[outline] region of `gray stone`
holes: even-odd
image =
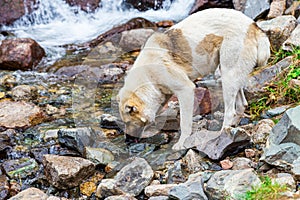
[[[194,174],[190,175],[187,182],[179,184],[179,185],[172,188],[169,193],[169,198],[173,199],[188,200],[193,199],[204,200],[208,200],[208,199],[203,189],[203,181],[202,176],[199,172],[198,174]]]
[[[274,65],[265,67],[264,68],[260,68],[253,72],[245,88],[245,94],[247,99],[252,99],[259,94],[264,91],[263,89],[265,85],[272,81],[279,73],[283,71],[287,68],[289,67],[293,60],[294,59],[290,56],[289,56],[280,61]]]
[[[178,160],[174,162],[174,165],[170,165],[168,168],[167,175],[167,183],[169,184],[182,183],[186,181],[186,177],[184,176],[183,171],[181,164],[181,161],[178,161]]]
[[[272,181],[277,183],[281,185],[285,185],[292,190],[295,190],[296,188],[296,183],[292,175],[288,173],[280,173],[276,174],[275,178],[272,178]]]
[[[136,198],[130,195],[126,194],[124,195],[118,195],[110,196],[104,199],[107,200],[138,200]]]
[[[177,184],[159,184],[157,185],[151,185],[146,187],[144,192],[147,197],[160,196],[168,196],[169,192],[173,187],[177,186]]]
[[[252,168],[253,164],[251,160],[247,158],[242,157],[238,157],[233,160],[233,165],[232,169],[235,170],[239,170]]]
[[[22,191],[16,195],[8,199],[11,200],[47,200],[48,196],[47,194],[46,194],[42,191],[36,188],[33,188],[33,187]]]
[[[152,197],[151,197],[147,200],[168,200],[169,199],[168,196],[154,196]]]
[[[279,145],[270,145],[269,147],[265,148],[263,153],[260,159],[261,160],[271,165],[277,166],[288,169],[289,168],[291,167],[293,162],[299,157],[300,157],[300,146],[296,144],[292,143],[283,143]]]
[[[114,155],[109,151],[105,149],[101,148],[96,148],[86,147],[85,150],[85,158],[86,158],[91,161],[97,165],[98,164],[106,165],[114,160]]]
[[[243,148],[243,146],[248,145],[250,141],[250,138],[248,134],[244,129],[240,128],[233,128],[229,127],[224,129],[220,132],[214,131],[200,130],[195,133],[185,141],[185,147],[195,147],[200,151],[206,154],[210,158],[214,160],[219,160],[227,152],[234,150],[238,148]]]
[[[285,15],[283,16],[277,17],[273,19],[265,21],[261,21],[257,23],[260,28],[266,32],[269,37],[270,42],[272,47],[274,50],[278,51],[282,45],[290,36],[292,32],[295,28],[297,24],[296,19],[294,16],[289,15]]]
[[[299,21],[298,24],[291,34],[289,38],[283,43],[283,49],[285,50],[292,51],[294,47],[300,46],[300,27],[299,23],[300,23]]]
[[[240,196],[244,194],[246,191],[251,190],[251,186],[258,185],[261,183],[261,182],[258,176],[254,171],[253,169],[246,169],[242,170],[225,170],[214,173],[211,177],[207,183],[206,190],[207,193],[210,198],[215,200],[222,199],[236,199],[236,200],[240,199]]]
[[[257,18],[262,13],[270,8],[270,5],[269,0],[233,0],[234,8],[240,11],[241,11],[246,15],[253,19]]]
[[[272,109],[267,110],[266,113],[268,116],[273,117],[277,116],[283,113],[287,110],[288,106],[279,106],[281,107],[277,107]]]
[[[56,187],[60,189],[66,189],[78,186],[83,180],[93,174],[95,169],[95,165],[91,161],[78,157],[60,156],[56,155],[52,155],[44,155],[43,166],[44,164],[45,174],[49,182]]]
[[[203,155],[194,151],[195,150],[190,149],[182,160],[186,165],[189,172],[190,173],[198,173],[196,172],[207,170],[209,167],[205,162],[203,159]]]
[[[31,175],[32,175],[36,174],[39,168],[38,164],[34,159],[30,158],[19,158],[21,159],[9,160],[3,162],[3,168],[8,176],[13,179],[14,178],[25,178]]]
[[[298,107],[292,108],[287,110],[279,122],[275,125],[270,134],[269,141],[272,144],[278,144],[291,142],[300,145],[300,106],[296,106]]]
[[[130,163],[123,167],[116,175],[113,179],[103,179],[97,188],[96,195],[97,197],[102,198],[115,195],[121,195],[128,194],[132,196],[136,196],[140,194],[145,187],[149,185],[152,180],[154,173],[150,166],[145,159],[136,157],[134,157],[128,160]]]
[[[291,171],[298,182],[299,180],[300,182],[300,157],[298,157],[293,163]]]
[[[149,185],[154,175],[154,173],[151,167],[145,159],[136,157],[132,159],[130,163],[121,169],[117,174],[114,179],[116,180],[116,184],[120,189],[126,193],[136,196],[140,194],[145,187]]]

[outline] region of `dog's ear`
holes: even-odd
[[[138,108],[136,106],[126,105],[125,108],[125,112],[129,113],[131,115],[135,113],[138,113]]]

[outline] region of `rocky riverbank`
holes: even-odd
[[[195,109],[193,121],[193,135],[185,142],[190,149],[174,152],[171,148],[179,136],[178,102],[175,96],[164,106],[160,121],[163,123],[161,132],[154,136],[143,139],[124,137],[124,125],[118,116],[116,103],[114,97],[122,83],[122,77],[132,65],[142,45],[154,31],[162,31],[177,22],[169,21],[154,22],[141,18],[135,18],[112,29],[85,43],[64,45],[67,54],[52,65],[45,65],[45,52],[39,44],[31,39],[19,39],[6,32],[1,32],[3,38],[0,49],[0,199],[109,199],[243,199],[246,192],[253,186],[262,183],[261,176],[267,176],[278,183],[287,186],[287,191],[279,198],[284,199],[299,199],[300,164],[300,99],[296,99],[293,104],[282,100],[276,106],[259,112],[260,117],[255,119],[245,115],[238,127],[232,128],[219,132],[223,120],[222,105],[219,82],[209,77],[199,79],[196,83],[198,87],[195,96],[199,107]],[[260,18],[258,26],[267,32],[274,50],[289,52],[280,58],[278,52],[266,67],[254,71],[246,88],[247,99],[259,102],[266,86],[273,88],[278,74],[284,73],[292,67],[299,69],[300,52],[294,51],[300,45],[299,36],[299,1],[290,1],[274,0],[271,5],[266,1],[200,1],[196,0],[192,12],[210,7],[233,7],[251,15],[252,18]],[[142,7],[131,1],[125,1],[126,5],[140,10],[161,9],[162,1],[147,1]],[[290,79],[288,87],[299,89],[300,74],[296,72]],[[88,8],[86,3],[80,8],[92,13],[94,7],[101,6],[100,1],[89,1]],[[66,1],[73,5],[81,5],[82,1]],[[275,101],[274,96],[269,96],[269,101]],[[34,10],[38,5],[38,1],[34,1]]]

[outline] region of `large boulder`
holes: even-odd
[[[101,0],[66,0],[67,3],[72,6],[77,6],[82,10],[88,12],[92,12],[94,11],[99,7]]]
[[[16,70],[20,69],[21,70],[30,70],[40,62],[41,60],[45,55],[45,51],[44,50],[37,42],[32,39],[28,38],[16,38],[14,39],[7,39],[3,40],[0,46],[0,69]]]
[[[0,102],[0,127],[3,128],[27,128],[38,124],[44,121],[45,119],[45,115],[40,108],[33,104],[27,103],[22,101],[18,102],[15,102],[6,100]]]
[[[21,0],[2,0],[0,3],[0,25],[2,24],[7,25],[11,24],[15,21],[20,18],[24,15],[30,13],[35,9],[38,7],[38,1],[36,0],[25,0],[27,1]]]

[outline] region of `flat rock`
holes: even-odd
[[[229,127],[220,132],[221,131],[214,131],[202,130],[198,131],[188,138],[186,139],[185,143],[185,147],[189,148],[196,147],[200,151],[206,154],[210,158],[214,160],[218,160],[222,158],[223,155],[229,152],[234,150],[234,151],[238,150],[237,147],[241,149],[244,146],[248,145],[250,141],[250,138],[248,134],[244,129],[240,128],[231,128]]]
[[[251,186],[257,185],[261,183],[261,182],[257,174],[251,169],[246,169],[244,170],[224,170],[214,173],[208,181],[206,187],[206,191],[209,197],[213,199],[225,199],[227,198],[239,200],[239,195],[243,195],[247,190],[251,190]]]
[[[292,32],[295,28],[297,24],[296,19],[294,16],[290,15],[283,15],[285,16],[280,16],[270,20],[263,21],[257,22],[258,26],[264,31],[266,32],[269,38],[271,45],[274,50],[278,51],[282,45],[290,36]]]
[[[17,70],[30,70],[38,64],[45,55],[45,51],[44,50],[37,42],[32,39],[28,38],[17,38],[13,39],[4,39],[0,45],[0,69]]]
[[[292,108],[287,110],[278,123],[275,125],[270,134],[269,141],[272,144],[278,144],[291,142],[300,145],[300,106],[296,106],[298,107]]]
[[[44,121],[45,120],[45,116],[41,109],[37,106],[33,104],[21,101],[22,102],[15,102],[6,100],[0,102],[0,127],[7,128],[27,128],[38,124]]]
[[[177,184],[159,184],[157,185],[151,185],[146,187],[144,192],[147,197],[158,196],[168,196],[169,192],[173,187],[177,186]]]
[[[25,178],[31,175],[33,175],[37,172],[39,168],[38,164],[34,159],[30,158],[19,158],[21,159],[9,160],[8,160],[3,163],[3,167],[7,175],[11,178]]]
[[[171,189],[169,193],[169,198],[174,199],[190,199],[209,200],[204,192],[203,185],[203,180],[201,174],[197,173],[199,174],[194,174],[190,175],[187,182],[183,183],[180,184],[172,188]]]
[[[56,187],[60,189],[66,189],[78,186],[82,181],[94,173],[95,165],[91,161],[78,157],[61,156],[49,154],[44,156],[43,164],[45,169],[45,174],[49,182]]]
[[[96,165],[99,164],[106,165],[114,160],[114,155],[109,151],[105,149],[101,148],[96,148],[86,147],[85,150],[85,157],[89,160],[96,164]]]
[[[8,199],[11,200],[47,200],[48,196],[47,194],[46,194],[42,191],[36,188],[34,188],[32,187],[22,191],[16,195]]]

